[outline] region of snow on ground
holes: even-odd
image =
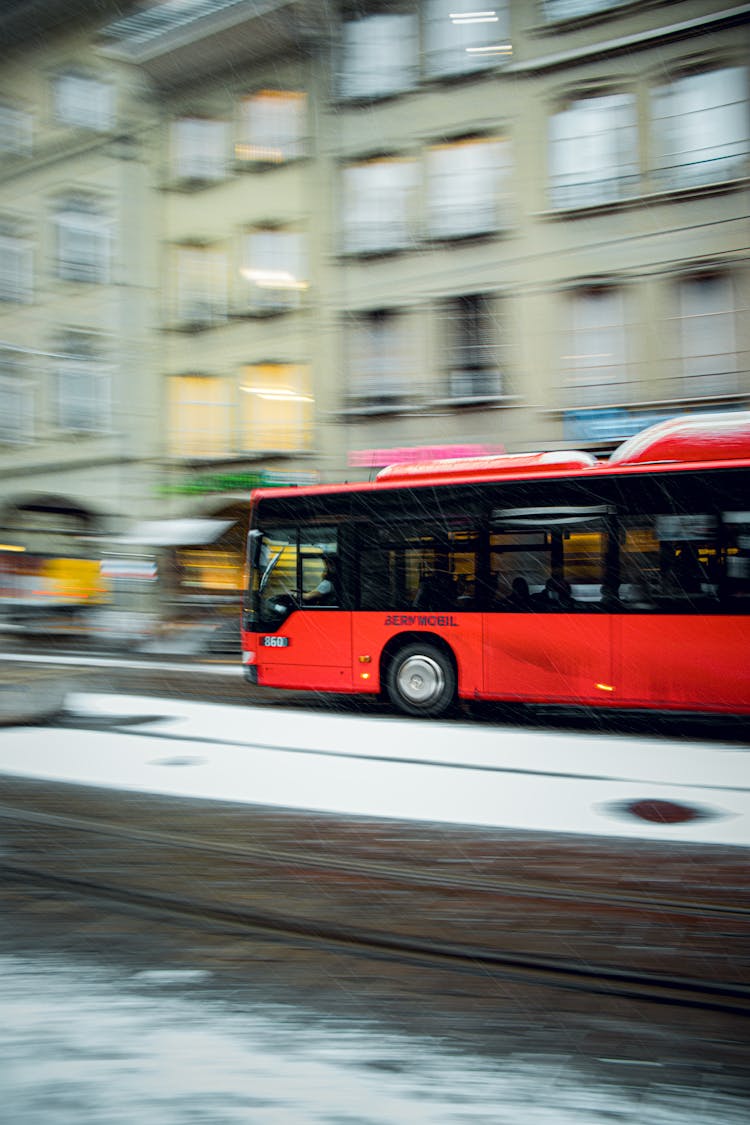
[[[91,668],[112,667],[123,669],[182,672],[187,669],[184,661],[169,662],[165,660],[144,662],[143,658],[128,658],[120,655],[110,656],[99,654],[94,656],[55,654],[53,658],[46,654],[36,654],[4,652],[0,655],[2,663],[21,665],[53,665],[61,667],[87,667]],[[244,674],[239,661],[226,664],[218,663],[190,663],[189,668],[190,672],[196,674],[201,673],[239,678]]]
[[[322,1122],[365,1122],[392,1125],[518,1125],[598,1125],[607,1120],[626,1125],[740,1125],[748,1120],[740,1098],[723,1093],[719,1077],[705,1075],[680,1087],[666,1082],[660,1059],[598,1059],[581,1070],[576,1063],[577,1044],[563,1043],[556,1054],[534,1055],[528,1049],[496,1058],[473,1049],[467,1039],[409,1034],[380,1027],[375,1020],[354,1020],[285,1004],[213,997],[192,987],[201,972],[144,970],[126,976],[107,967],[71,964],[68,958],[0,956],[0,987],[6,1014],[0,1026],[0,1084],[3,1090],[4,1121],[34,1125],[127,1125],[134,1122],[162,1125],[204,1122],[220,1125],[261,1122],[265,1125],[318,1125]],[[621,1081],[613,1072],[621,1062]]]
[[[162,794],[356,815],[531,830],[750,847],[750,792],[747,750],[740,746],[611,735],[522,730],[474,723],[449,723],[203,703],[147,697],[79,693],[69,696],[68,709],[75,715],[98,720],[97,728],[9,727],[0,732],[0,773]],[[682,823],[653,823],[628,811],[635,803],[660,801],[685,807],[694,814]]]

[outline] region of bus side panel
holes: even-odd
[[[750,617],[724,615],[634,615],[619,617],[621,635],[620,650],[621,664],[619,700],[633,706],[750,713]]]
[[[426,634],[427,644],[433,636],[439,637],[451,650],[456,660],[458,676],[458,692],[461,698],[474,698],[481,695],[483,675],[482,616],[477,613],[448,612],[443,614],[407,611],[398,613],[362,612],[354,614],[352,626],[353,691],[380,691],[379,672],[381,654],[387,643],[395,637],[405,633],[404,644],[409,643],[415,634]]]
[[[258,671],[258,686],[324,691],[352,692],[351,647],[351,613],[324,609],[313,609],[293,612],[275,634],[248,634]],[[267,636],[269,644],[263,643]]]
[[[612,619],[607,613],[511,613],[486,614],[484,620],[485,660],[485,696],[490,699],[604,705],[614,703]]]

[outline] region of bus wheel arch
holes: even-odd
[[[440,636],[428,633],[404,633],[390,639],[381,656],[380,682],[388,699],[399,710],[407,715],[435,718],[444,715],[456,705],[458,690],[458,674],[456,658],[451,648]]]

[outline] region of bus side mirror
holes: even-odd
[[[258,530],[252,530],[248,532],[247,541],[247,557],[249,565],[252,569],[256,569],[258,565],[260,549],[262,540],[262,533]]]

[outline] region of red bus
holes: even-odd
[[[241,636],[245,677],[255,685],[326,692],[384,693],[396,708],[410,715],[440,716],[462,699],[742,714],[750,711],[750,411],[682,417],[653,427],[625,442],[607,461],[577,451],[480,457],[387,467],[372,482],[256,491],[252,494]]]

